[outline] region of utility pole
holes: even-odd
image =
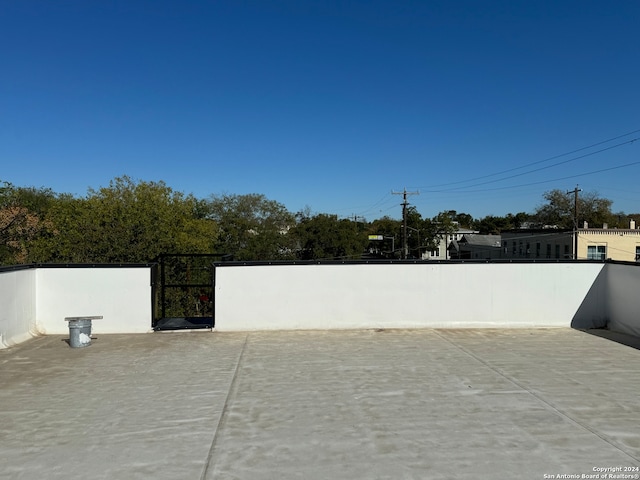
[[[360,219],[363,223],[365,222],[365,218],[363,216],[359,216],[355,214],[353,214],[353,222],[355,227],[355,231],[358,232],[358,222]]]
[[[578,193],[582,190],[578,188],[578,185],[576,185],[575,190],[566,192],[566,194],[574,193],[574,220],[573,218],[574,228],[573,234],[574,240],[574,246],[573,259],[576,260],[578,259]]]
[[[403,209],[402,211],[403,221],[403,241],[402,258],[406,259],[408,255],[407,232],[407,207],[409,204],[407,200],[407,195],[419,195],[419,191],[409,192],[404,187],[403,192],[396,192],[392,191],[392,193],[397,195],[402,194],[403,196],[403,201],[402,205]]]

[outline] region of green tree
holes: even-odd
[[[367,248],[375,255],[386,258],[399,258],[401,252],[402,246],[401,242],[402,238],[402,221],[394,219],[388,216],[372,221],[368,226],[367,234],[381,236],[385,239],[381,241],[370,241]]]
[[[38,241],[35,250],[36,261],[85,263],[90,262],[109,263],[132,262],[148,262],[162,253],[212,253],[217,233],[217,226],[214,222],[204,217],[202,205],[195,197],[174,191],[163,182],[135,182],[127,176],[113,179],[108,186],[95,190],[90,190],[86,198],[75,198],[71,196],[61,196],[49,212],[49,219],[55,226],[55,230],[49,236]]]
[[[629,223],[632,219],[635,223],[636,228],[640,228],[640,213],[634,213],[624,214],[623,212],[619,212],[622,220],[623,218],[626,222],[624,226],[619,228],[629,228],[630,223]]]
[[[305,260],[332,259],[352,259],[361,257],[368,242],[367,235],[357,222],[346,219],[338,219],[337,215],[319,214],[311,217],[301,212],[298,216],[298,222],[293,233],[299,245],[298,258]]]
[[[474,224],[474,219],[470,214],[464,213],[459,213],[455,210],[449,210],[447,211],[441,212],[438,216],[442,218],[448,218],[455,224],[459,227],[462,228],[472,229]]]
[[[496,216],[490,215],[482,218],[474,222],[474,228],[484,235],[498,235],[503,231],[517,229],[522,225],[526,218],[529,218],[528,214],[524,213],[519,213],[515,215],[510,213],[505,216]]]
[[[249,194],[245,195],[230,195],[212,196],[206,203],[205,207],[208,217],[214,220],[219,226],[219,234],[216,246],[218,251],[230,254],[237,260],[267,260],[290,259],[295,257],[295,239],[288,232],[295,224],[295,217],[283,205],[260,194]]]
[[[424,250],[431,251],[436,250],[440,243],[441,239],[446,238],[458,229],[459,225],[456,211],[449,211],[441,212],[432,218],[424,220],[423,224],[424,246]]]
[[[567,193],[556,189],[546,192],[543,196],[547,202],[537,207],[533,217],[539,226],[550,225],[565,229],[574,229],[575,199],[573,193]],[[600,228],[606,223],[611,227],[618,226],[620,214],[611,213],[612,200],[602,198],[595,192],[587,192],[578,194],[577,211],[577,227],[581,227],[584,221],[588,222],[589,226]]]
[[[429,235],[427,225],[415,206],[409,206],[406,211],[407,227],[407,236],[408,258],[419,258],[426,247],[425,246],[428,242],[428,237]],[[402,225],[402,230],[404,230],[404,225]]]
[[[455,211],[442,212],[430,219],[424,219],[414,206],[409,206],[406,213],[407,219],[407,238],[408,254],[410,258],[420,258],[425,251],[437,249],[441,239],[458,229],[458,223],[455,219]],[[386,257],[401,258],[403,233],[403,220],[396,220],[386,217],[372,221],[369,228],[370,233],[394,238],[395,251],[393,255],[385,254]],[[370,247],[380,249],[379,243],[371,242]],[[385,241],[385,246],[390,247],[389,241]]]
[[[5,182],[0,186],[0,264],[16,264],[25,263],[29,261],[32,242],[53,226],[45,218],[46,213],[55,199],[55,195],[50,189],[37,189],[33,187],[15,187],[9,183]]]

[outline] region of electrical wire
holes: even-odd
[[[540,164],[582,151],[590,149],[636,133],[640,132],[640,128],[639,129],[614,137],[583,147],[544,159],[528,163],[520,166],[474,178],[441,184],[419,187],[416,188],[426,189],[459,184],[473,182],[523,169],[531,166]],[[602,151],[636,141],[638,138],[601,150]],[[557,165],[569,162],[567,161],[557,163]],[[583,158],[583,156],[576,157],[576,159]],[[552,168],[550,166],[543,168]],[[585,156],[589,156],[590,154],[584,155]],[[505,179],[511,178],[510,176]],[[600,152],[594,152],[594,154]]]
[[[457,187],[446,190],[442,190],[438,192],[457,190],[471,188],[488,184],[495,183],[519,177],[565,164],[600,153],[628,144],[630,144],[640,139],[639,137],[602,149],[559,162],[532,170],[494,180],[478,183],[464,187]]]
[[[583,173],[570,175],[568,176],[528,183],[501,187],[496,187],[487,189],[473,190],[464,190],[463,193],[471,193],[484,192],[526,187],[528,186],[537,185],[581,177],[609,171],[628,167],[640,164],[640,161],[636,161],[630,163]],[[444,193],[456,190],[458,189],[452,189],[450,190],[436,190],[426,191],[429,193]]]
[[[557,178],[505,186],[480,189],[474,189],[477,187],[505,181],[560,166],[636,142],[640,137],[635,138],[567,159],[548,165],[493,180],[478,182],[489,178],[507,174],[533,166],[542,164],[580,152],[591,149],[640,132],[640,128],[632,131],[557,155],[545,159],[532,162],[516,167],[490,174],[459,181],[420,187],[411,187],[426,193],[450,193],[471,194],[485,192],[494,192],[545,184],[560,181],[567,180],[629,167],[640,164],[639,161],[592,171],[574,174]],[[398,203],[378,208],[389,200],[390,194],[386,194],[368,208],[359,211],[357,215],[364,216],[377,210],[381,213],[396,208]],[[470,185],[458,186],[450,188],[437,188],[476,182]]]

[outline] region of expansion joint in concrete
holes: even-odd
[[[601,434],[586,424],[574,418],[561,410],[553,404],[531,389],[520,383],[506,373],[495,367],[466,348],[456,343],[446,336],[435,330],[434,331],[437,335],[454,347],[492,371],[504,379],[518,388],[523,390],[533,397],[548,409],[570,422],[594,435],[611,446],[636,463],[640,462],[640,458],[636,457],[619,446],[613,443],[605,436]]]
[[[239,369],[244,355],[248,340],[248,333],[245,337],[240,353],[236,362],[235,368],[228,387],[225,401],[216,426],[211,444],[200,480],[206,480],[210,470],[213,471],[214,464],[213,460],[214,454],[218,439],[218,435],[222,427],[226,421],[227,414],[230,401],[235,395],[236,389],[236,381]]]

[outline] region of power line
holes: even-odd
[[[462,190],[467,188],[471,188],[488,184],[495,183],[526,175],[565,164],[600,153],[628,144],[630,144],[640,139],[640,137],[636,137],[636,138],[611,146],[566,160],[543,167],[525,172],[494,180],[474,184],[463,187],[458,187],[442,190],[431,190],[432,193],[440,193],[448,191]]]
[[[443,186],[456,185],[464,183],[473,182],[523,169],[531,166],[536,165],[557,159],[569,155],[611,142],[630,135],[640,132],[640,128],[633,131],[620,135],[583,147],[544,159],[532,162],[516,167],[494,173],[459,181],[422,187],[419,187],[422,189],[439,187]],[[636,139],[620,144],[632,143]],[[565,161],[557,164],[567,163]],[[609,148],[601,150],[603,151],[609,149]]]
[[[460,191],[462,193],[470,193],[494,191],[511,189],[543,184],[586,176],[604,172],[628,167],[640,164],[640,161],[636,161],[630,163],[583,173],[566,176],[557,178],[522,184],[513,185],[502,187],[497,187],[485,189]],[[450,189],[452,190],[445,190],[437,191],[439,190],[427,191],[430,193],[443,193],[460,190]]]
[[[359,214],[364,216],[368,213],[372,212],[377,208],[375,207],[381,206],[379,211],[382,211],[382,205],[385,201],[390,199],[389,194],[387,193],[377,201],[369,207],[365,209],[360,211]],[[391,206],[389,206],[384,209],[388,210],[395,207],[395,205]]]
[[[535,169],[501,178],[459,187],[444,189],[436,189],[436,187],[442,187],[467,183],[498,176],[555,160],[569,155],[591,149],[640,132],[640,128],[629,132],[557,155],[545,159],[532,162],[516,167],[490,174],[459,181],[433,185],[429,187],[420,187],[421,190],[430,193],[453,193],[470,194],[482,192],[495,192],[538,185],[577,178],[632,166],[640,164],[640,161],[597,170],[557,178],[506,186],[481,189],[471,189],[471,188],[504,181],[555,167],[636,142],[640,137],[635,138],[591,152]],[[361,216],[374,212],[380,206],[379,212],[388,211],[395,207],[384,205],[388,199],[388,193],[369,207],[360,211]]]

